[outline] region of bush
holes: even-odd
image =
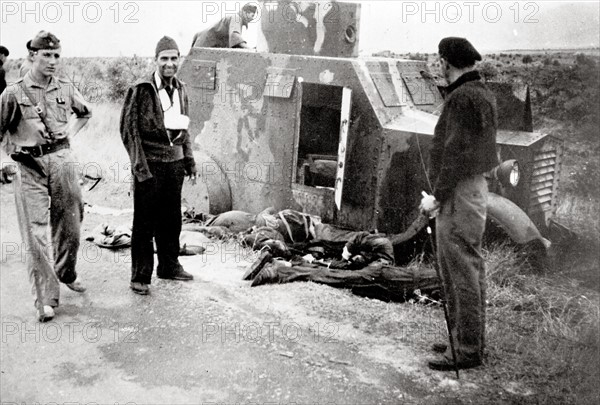
[[[106,75],[108,87],[107,92],[107,98],[112,101],[120,101],[124,98],[128,88],[140,79],[150,74],[153,70],[153,66],[150,59],[139,58],[135,56],[131,58],[122,57],[109,62]]]
[[[575,61],[577,65],[586,65],[588,62],[586,55],[582,53],[578,53],[576,56]]]
[[[485,62],[481,64],[480,65],[478,69],[486,81],[490,81],[494,79],[498,76],[499,72],[499,70],[490,62]]]
[[[104,76],[105,68],[103,62],[96,58],[65,58],[62,62],[59,69],[59,74],[70,81],[80,92],[86,101],[91,102],[96,102],[101,101],[104,97],[105,78]]]
[[[409,53],[408,55],[408,59],[414,60],[427,61],[428,59],[428,54],[422,54],[418,52],[415,54]]]

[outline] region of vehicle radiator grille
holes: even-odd
[[[530,208],[535,211],[547,211],[552,209],[552,205],[555,179],[556,175],[557,159],[558,154],[556,150],[545,150],[539,152],[534,156],[530,186]]]

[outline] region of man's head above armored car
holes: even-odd
[[[242,18],[242,25],[246,26],[255,19],[257,11],[257,6],[253,4],[249,3],[243,6],[241,14]]]

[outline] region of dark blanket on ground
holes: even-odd
[[[317,265],[305,265],[289,267],[276,261],[267,264],[253,280],[252,287],[267,284],[279,284],[300,281],[310,281],[335,287],[352,289],[357,294],[389,301],[405,301],[415,297],[415,291],[419,289],[421,294],[428,295],[433,295],[439,291],[440,283],[433,269],[417,269],[374,264],[359,270],[337,270]]]

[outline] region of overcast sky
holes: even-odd
[[[463,36],[469,38],[479,50],[488,51],[521,48],[589,47],[599,45],[599,1],[560,2],[472,1],[362,1],[362,13],[360,33],[360,51],[365,54],[381,50],[391,50],[395,52],[435,52],[440,39],[445,36]],[[194,33],[208,27],[224,15],[246,3],[234,1],[11,1],[0,0],[0,43],[8,47],[13,58],[25,57],[25,43],[41,29],[50,30],[62,40],[64,56],[109,56],[152,55],[157,40],[164,35],[172,36],[179,43],[182,53],[187,54]],[[251,27],[248,37],[251,43],[254,37]]]

